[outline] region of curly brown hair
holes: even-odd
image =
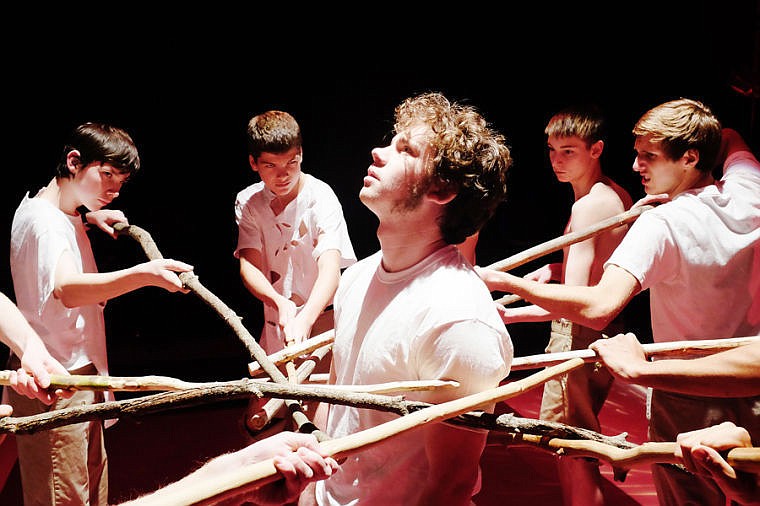
[[[503,136],[489,126],[483,116],[472,106],[450,101],[441,93],[428,92],[406,99],[395,108],[395,132],[409,131],[414,125],[425,124],[432,130],[432,135],[428,140],[433,150],[428,187],[445,188],[457,195],[446,206],[439,223],[443,239],[450,244],[461,244],[467,237],[480,230],[506,197],[506,175],[512,161],[510,150]]]

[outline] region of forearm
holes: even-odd
[[[603,329],[619,313],[608,307],[601,292],[594,287],[581,287],[558,284],[545,284],[528,280],[506,273],[500,273],[502,281],[499,285],[499,289],[513,293],[542,308],[554,318],[565,318],[585,326],[597,329]]]
[[[336,250],[330,250],[323,253],[318,260],[318,276],[306,302],[300,312],[311,326],[331,301],[337,289],[340,279],[340,253]]]
[[[707,356],[693,359],[666,359],[640,363],[633,372],[629,381],[645,386],[683,394],[716,397],[739,397],[760,395],[760,371],[757,365],[760,361],[760,346],[748,345]]]
[[[0,292],[0,313],[2,313],[2,317],[0,317],[0,338],[13,352],[16,356],[21,357],[30,340],[40,341],[39,337],[20,311],[12,301],[4,294]]]
[[[244,285],[249,292],[255,297],[263,302],[263,303],[272,307],[277,307],[277,299],[282,297],[259,269],[248,263],[241,265],[240,274]]]
[[[67,307],[78,307],[93,304],[101,303],[149,284],[150,276],[142,271],[136,266],[129,268],[106,273],[81,273],[69,276],[57,283],[53,295]]]

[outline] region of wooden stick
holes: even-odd
[[[723,339],[693,340],[642,344],[646,357],[652,357],[685,358],[703,356],[760,341],[760,336],[749,336]],[[589,349],[583,349],[564,352],[547,353],[514,358],[511,367],[512,371],[538,368],[551,366],[573,358],[580,358],[587,362],[594,362],[598,360],[596,352]]]
[[[189,382],[170,377],[153,375],[137,377],[122,377],[95,375],[59,375],[53,374],[51,378],[50,388],[70,390],[119,391],[180,391],[198,388],[206,388],[223,384],[222,382],[209,382],[201,383]],[[14,371],[5,370],[0,372],[0,385],[10,385],[10,374]]]
[[[287,378],[267,357],[266,353],[242,323],[241,318],[221,300],[200,283],[198,276],[190,272],[183,272],[178,275],[184,285],[218,313],[221,318],[228,324],[244,344],[251,354],[260,364],[274,382],[287,383]],[[115,223],[113,227],[117,234],[129,236],[140,244],[147,257],[152,260],[164,258],[152,237],[147,231],[137,226],[124,223]]]
[[[485,268],[503,271],[510,270],[545,255],[562,249],[567,246],[584,240],[607,230],[618,227],[633,221],[642,213],[655,207],[651,205],[643,205],[603,220],[583,230],[563,235],[530,248],[498,262],[491,264]]]
[[[429,391],[433,390],[458,388],[460,384],[456,381],[440,380],[418,380],[398,381],[375,384],[347,385],[329,384],[325,383],[328,379],[328,374],[313,374],[308,377],[308,383],[302,382],[298,385],[307,387],[312,384],[325,391],[382,394],[383,395],[396,394],[415,391]],[[269,380],[252,380],[265,382]],[[321,381],[315,381],[315,377]]]
[[[676,456],[677,442],[646,442],[632,448],[625,449],[612,446],[598,441],[554,438],[548,440],[543,435],[513,433],[512,438],[514,443],[525,441],[554,451],[558,454],[575,457],[591,457],[603,460],[618,468],[628,469],[633,467],[657,463],[664,464],[682,464],[682,459]],[[735,448],[729,451],[726,461],[737,470],[753,473],[760,474],[760,448]]]
[[[242,323],[241,318],[218,297],[203,285],[195,274],[190,272],[183,272],[178,274],[185,287],[194,293],[210,307],[216,311],[232,329],[249,351],[252,356],[272,380],[278,383],[287,383],[289,379],[268,358],[267,354]],[[163,256],[149,233],[140,227],[123,223],[116,223],[113,227],[117,234],[130,236],[140,244],[149,259],[159,259]],[[284,401],[292,411],[294,418],[301,419],[303,414],[300,410],[300,404],[294,400]]]
[[[285,404],[285,400],[280,398],[275,398],[269,400],[255,413],[247,420],[246,426],[252,430],[262,430],[281,410]],[[292,362],[287,362],[292,370],[288,372],[293,384],[299,384],[306,380],[314,370],[319,362],[325,357],[330,350],[329,345],[313,350],[312,354],[296,370]],[[297,425],[300,431],[301,425],[309,422],[303,417],[299,417],[297,413],[293,413]],[[316,431],[315,434],[321,441],[327,437],[320,431]]]
[[[511,294],[507,294],[498,299],[495,299],[495,302],[500,304],[504,306],[507,306],[523,299],[519,295]]]
[[[93,375],[51,375],[51,388],[72,390],[115,391],[181,391],[191,389],[209,388],[227,385],[238,381],[226,382],[189,382],[170,377],[159,376],[123,377]],[[344,391],[358,393],[391,394],[413,391],[424,391],[442,388],[455,388],[459,386],[458,382],[437,380],[418,380],[416,381],[402,381],[363,385],[338,385],[320,384],[319,388],[335,391]],[[0,385],[10,385],[10,370],[1,370],[0,375]],[[251,380],[258,383],[269,381],[267,380]],[[300,381],[298,385],[305,386]],[[309,378],[316,376],[312,374]]]
[[[309,383],[322,384],[326,384],[329,380],[329,373],[314,373],[310,375],[307,381]]]
[[[332,344],[335,336],[334,329],[331,329],[323,333],[283,349],[268,356],[269,360],[277,366],[312,352],[319,348]],[[249,375],[254,376],[261,373],[261,365],[256,361],[248,363]]]
[[[545,369],[526,378],[502,385],[496,388],[477,393],[425,408],[374,427],[340,438],[321,442],[321,446],[327,454],[337,459],[347,456],[360,450],[377,444],[389,438],[431,422],[437,422],[460,415],[474,409],[511,398],[544,383],[552,378],[566,373],[583,365],[583,359],[573,359],[561,364]],[[259,487],[276,480],[279,476],[271,460],[243,467],[228,473],[223,477],[215,477],[213,482],[206,480],[195,483],[176,493],[170,498],[162,497],[161,504],[166,506],[195,504],[219,495],[255,482],[255,486]],[[146,501],[145,506],[159,503]]]
[[[583,230],[563,235],[530,248],[508,258],[487,266],[487,268],[502,271],[507,271],[576,243],[606,231],[629,223],[637,219],[640,214],[654,207],[650,205],[643,205],[603,220]],[[522,297],[512,294],[508,294],[494,301],[505,306],[520,301]]]
[[[358,385],[334,385],[328,384],[320,385],[320,388],[324,388],[328,390],[345,391],[357,393],[361,392],[365,393],[380,394],[386,395],[414,391],[427,391],[432,390],[458,388],[460,384],[455,381],[433,380],[419,380],[413,381],[399,381],[376,384]]]

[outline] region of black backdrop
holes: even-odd
[[[247,118],[268,108],[291,111],[303,127],[305,156],[303,168],[331,184],[342,201],[356,253],[361,258],[377,250],[376,219],[359,202],[357,194],[370,159],[370,149],[389,141],[394,106],[405,96],[433,89],[476,106],[509,139],[515,162],[511,171],[508,198],[482,233],[478,249],[479,264],[486,265],[561,234],[571,202],[570,188],[555,181],[545,153],[543,127],[551,114],[568,103],[593,100],[606,108],[612,128],[603,167],[637,197],[644,195],[632,169],[632,124],[649,106],[685,95],[708,102],[726,125],[739,129],[758,151],[756,99],[731,87],[757,78],[758,9],[755,1],[683,2],[623,7],[579,2],[560,9],[548,3],[514,9],[504,5],[499,12],[475,6],[431,14],[387,5],[354,18],[350,12],[281,12],[209,10],[175,11],[168,15],[130,10],[93,19],[63,10],[42,25],[31,13],[16,20],[4,35],[4,147],[6,180],[3,186],[0,237],[8,238],[14,209],[26,191],[35,191],[51,178],[64,135],[81,121],[107,121],[129,130],[139,147],[144,167],[113,205],[125,211],[131,222],[149,231],[164,255],[192,263],[201,282],[241,316],[254,337],[260,330],[260,304],[242,288],[233,254],[236,236],[232,205],[236,192],[257,179],[247,165],[244,140]],[[144,288],[108,302],[106,312],[111,368],[114,375],[166,374],[189,380],[225,379],[246,376],[247,352],[224,322],[197,297]],[[92,240],[101,271],[120,268],[145,260],[139,246],[125,237],[115,241],[93,232]],[[518,356],[542,351],[549,334],[546,324],[510,325]],[[629,328],[649,339],[645,293],[630,305]],[[0,269],[0,289],[13,296],[9,269]],[[520,274],[558,256],[551,255],[514,271]],[[7,265],[7,246],[0,256]]]

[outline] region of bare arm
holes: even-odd
[[[739,133],[735,130],[730,128],[723,128],[721,132],[722,136],[721,150],[718,159],[716,163],[723,165],[729,156],[740,151],[746,151],[751,153],[751,150]]]
[[[277,471],[285,478],[258,488],[238,489],[227,494],[201,503],[207,505],[223,503],[232,505],[231,499],[235,500],[234,504],[252,503],[260,506],[285,504],[295,500],[308,483],[326,478],[333,474],[338,468],[337,462],[328,456],[321,450],[315,436],[285,431],[255,442],[240,450],[214,458],[189,475],[152,493],[122,504],[124,506],[153,505],[171,501],[173,494],[198,482],[212,481],[230,471],[271,458]]]
[[[180,291],[184,293],[188,293],[176,273],[192,271],[193,267],[183,262],[170,259],[163,259],[153,260],[125,269],[110,272],[82,273],[78,271],[73,255],[69,252],[65,252],[61,257],[56,268],[54,295],[59,300],[67,307],[76,307],[103,302],[142,287],[151,286],[161,287],[171,292]]]
[[[252,295],[267,305],[277,309],[278,315],[278,325],[283,326],[295,316],[297,308],[294,302],[279,294],[262,271],[262,264],[261,251],[248,248],[240,251],[240,274],[244,285]]]
[[[609,339],[601,339],[591,344],[590,348],[597,352],[605,365],[613,375],[626,381],[645,386],[678,393],[716,397],[739,397],[760,395],[760,343],[753,343],[699,358],[689,359],[665,359],[650,361],[646,358],[643,348],[633,333],[617,335]]]
[[[19,393],[30,398],[36,398],[48,404],[52,403],[58,395],[63,394],[60,390],[53,395],[46,390],[50,385],[50,374],[68,374],[65,368],[49,354],[42,340],[30,325],[16,305],[4,294],[0,293],[0,340],[9,346],[13,353],[21,359],[21,370],[11,372],[9,382],[11,387]]]
[[[561,284],[543,284],[491,269],[478,268],[479,274],[491,291],[498,290],[515,294],[545,309],[558,317],[562,317],[597,330],[602,330],[615,318],[635,294],[641,290],[637,279],[625,270],[614,265],[610,265],[605,270],[599,283],[593,286],[572,286]]]
[[[298,343],[308,338],[313,324],[332,299],[337,289],[340,278],[340,265],[341,255],[338,250],[333,249],[323,252],[317,260],[318,274],[314,285],[306,302],[296,316],[285,325],[284,330],[285,337],[288,342]]]

